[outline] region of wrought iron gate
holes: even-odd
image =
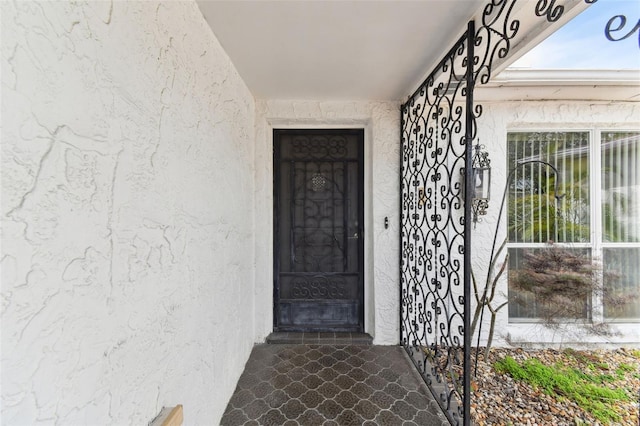
[[[474,104],[473,94],[475,85],[489,83],[494,67],[509,56],[512,41],[520,29],[520,21],[511,16],[518,0],[487,0],[477,29],[474,22],[469,23],[466,31],[423,83],[401,108],[400,251],[400,334],[401,342],[451,423],[469,425],[470,419],[471,342],[470,327],[471,280],[470,257],[472,202],[472,147],[476,132],[476,120],[482,113],[482,106]],[[553,24],[563,14],[564,6],[556,4],[556,0],[537,0],[533,12]],[[588,4],[598,0],[583,0]]]
[[[451,422],[456,425],[468,417],[470,369],[470,336],[463,331],[469,329],[470,259],[469,247],[470,227],[471,190],[471,144],[474,132],[473,121],[473,89],[474,25],[472,21],[467,30],[423,84],[402,107],[401,188],[401,342]]]

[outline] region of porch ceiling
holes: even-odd
[[[255,97],[262,99],[306,99],[401,100],[411,92],[465,29],[467,23],[485,2],[481,0],[461,0],[313,1],[237,1],[197,0],[202,13]]]

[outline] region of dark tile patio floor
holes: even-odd
[[[221,421],[222,425],[423,425],[445,425],[449,424],[402,348],[397,346],[341,345],[263,344],[255,346]]]

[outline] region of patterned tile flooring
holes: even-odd
[[[448,425],[448,422],[401,347],[389,346],[345,345],[264,345],[255,346],[221,421],[221,425],[309,425]]]

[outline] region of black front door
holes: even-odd
[[[274,130],[274,327],[276,331],[342,331],[363,332],[363,250],[363,158],[364,130]]]

